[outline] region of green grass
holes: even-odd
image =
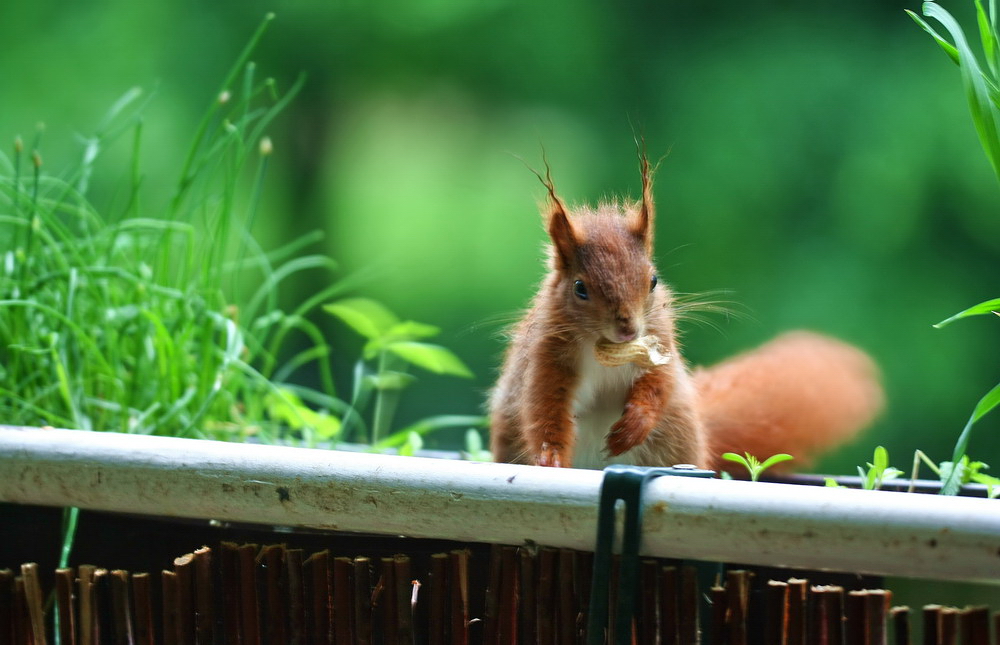
[[[0,154],[0,281],[0,423],[227,440],[293,441],[309,445],[343,440],[342,428],[351,427],[354,441],[388,440],[391,448],[415,431],[413,426],[390,435],[393,404],[404,381],[385,372],[402,362],[429,367],[429,357],[447,361],[444,373],[462,374],[468,370],[446,350],[415,342],[435,329],[408,322],[382,345],[380,363],[375,369],[360,360],[350,398],[337,395],[330,361],[355,362],[352,357],[334,355],[320,328],[321,307],[354,289],[356,281],[336,278],[333,259],[305,251],[322,239],[318,232],[268,252],[251,235],[274,143],[266,136],[268,127],[301,87],[301,78],[282,92],[273,79],[258,79],[250,55],[273,17],[267,16],[261,24],[210,101],[182,159],[176,181],[165,190],[152,191],[142,171],[144,93],[132,89],[116,102],[94,134],[85,139],[79,162],[59,175],[49,174],[43,161],[41,129],[28,146],[16,138],[11,156]],[[127,146],[132,158],[117,207],[92,202],[91,189],[103,155],[112,146]],[[292,306],[278,298],[286,283],[308,272],[311,282],[326,286]],[[478,417],[440,417],[417,425],[418,435],[444,425],[482,425]],[[362,418],[370,389],[378,391],[372,431]],[[304,367],[317,376],[306,386],[297,378]],[[157,204],[147,194],[168,195]]]
[[[935,2],[924,2],[922,9],[924,15],[935,20],[943,26],[952,38],[952,43],[942,36],[928,23],[911,11],[907,11],[911,18],[934,39],[948,57],[958,66],[973,123],[983,149],[998,179],[1000,179],[1000,35],[996,0],[988,0],[988,6],[984,6],[983,0],[975,0],[978,30],[985,68],[980,62],[970,46],[962,28],[951,14]],[[964,464],[971,463],[967,453],[974,424],[990,411],[1000,405],[1000,382],[979,400],[956,442],[949,467],[942,472],[942,494],[956,494],[962,482],[966,477]],[[935,325],[939,328],[966,317],[989,314],[1000,314],[1000,299],[991,299],[970,307]]]
[[[322,238],[314,233],[268,252],[251,235],[273,147],[266,128],[301,88],[302,78],[282,93],[272,79],[258,80],[250,55],[272,17],[266,17],[207,107],[164,204],[147,201],[142,169],[144,94],[131,89],[113,106],[95,134],[85,140],[80,161],[60,176],[48,174],[41,153],[41,129],[28,148],[17,137],[12,156],[0,155],[0,335],[0,423],[183,437],[338,445],[351,427],[354,440],[373,444],[372,449],[412,454],[422,445],[422,435],[443,427],[467,426],[472,458],[483,457],[477,443],[482,417],[439,415],[390,433],[394,407],[402,389],[414,379],[402,369],[409,363],[440,373],[468,376],[467,367],[446,349],[418,341],[438,332],[432,326],[400,321],[375,302],[340,297],[354,286],[351,280],[334,278],[335,262],[324,255],[303,253]],[[362,326],[369,343],[356,365],[350,403],[337,396],[330,360],[352,360],[332,353],[316,320],[323,305],[336,316]],[[114,144],[130,145],[131,157],[123,209],[92,203],[90,187],[102,155]],[[284,284],[305,272],[323,274],[315,283],[327,285],[289,308],[278,299]],[[69,507],[64,513],[60,565],[69,565],[79,511]],[[319,376],[311,386],[296,382],[297,373],[306,366]],[[368,399],[376,401],[371,430],[363,420]],[[379,357],[374,369],[365,358]]]
[[[257,81],[248,56],[270,19],[263,24],[234,66],[195,134],[168,204],[146,203],[142,172],[142,93],[133,89],[114,105],[98,131],[86,140],[80,163],[63,176],[48,175],[42,160],[39,135],[28,152],[18,138],[12,157],[0,156],[0,248],[5,248],[0,273],[0,413],[5,423],[192,437],[242,438],[250,431],[269,433],[262,423],[264,394],[275,391],[274,375],[293,371],[277,362],[284,342],[295,332],[309,338],[310,349],[289,359],[293,367],[315,360],[322,378],[322,394],[335,398],[328,362],[329,348],[305,314],[320,303],[310,302],[287,314],[276,308],[276,291],[281,280],[300,270],[333,270],[333,261],[321,256],[289,257],[299,245],[265,254],[249,234],[264,180],[271,145],[263,132],[302,83],[279,95],[272,80]],[[124,209],[111,213],[90,202],[90,182],[100,156],[122,136],[130,140],[132,159]],[[335,282],[320,294],[331,298],[340,286]],[[252,293],[239,287],[255,283],[261,285]]]

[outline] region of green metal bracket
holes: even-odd
[[[631,643],[631,628],[634,611],[643,514],[642,495],[646,484],[653,478],[666,475],[712,478],[716,473],[685,465],[657,468],[622,465],[611,465],[604,469],[599,510],[598,526],[587,628],[587,645],[604,645],[607,641],[614,645],[626,645]],[[619,499],[625,504],[625,516],[619,573],[617,583],[617,599],[613,640],[606,641],[606,630],[610,629],[609,621],[612,554],[615,532],[615,509]]]

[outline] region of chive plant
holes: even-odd
[[[445,349],[416,342],[436,329],[408,322],[386,337],[379,366],[358,371],[350,402],[337,395],[330,363],[334,357],[316,319],[326,303],[335,314],[350,308],[342,296],[357,285],[350,279],[335,279],[333,259],[304,251],[322,238],[310,233],[277,250],[265,251],[251,234],[273,145],[266,129],[302,86],[302,78],[282,93],[272,79],[258,79],[250,55],[273,17],[269,14],[251,38],[212,99],[180,164],[180,172],[162,205],[146,199],[141,168],[144,94],[132,89],[113,106],[96,133],[86,139],[79,162],[62,175],[49,174],[42,160],[40,133],[28,146],[17,138],[11,155],[0,154],[0,418],[6,424],[234,440],[253,436],[264,441],[285,440],[311,445],[342,440],[342,427],[355,427],[352,439],[396,448],[407,438],[449,425],[481,426],[481,416],[439,417],[389,435],[396,386],[410,382],[396,375],[398,359],[443,373],[467,375],[467,368]],[[123,207],[111,208],[93,203],[90,188],[101,155],[123,138],[132,156]],[[278,297],[284,283],[302,272],[320,273],[322,288],[290,307]],[[372,436],[361,419],[368,389],[377,390]],[[308,387],[296,381],[304,366],[319,376]],[[447,361],[434,370],[433,360]]]
[[[79,164],[60,177],[46,173],[37,136],[29,152],[18,138],[11,157],[0,157],[0,249],[4,249],[0,271],[0,412],[5,423],[180,436],[227,438],[246,435],[248,427],[266,433],[266,426],[243,421],[261,419],[263,394],[276,388],[270,379],[282,368],[277,363],[282,341],[293,331],[306,335],[312,347],[291,359],[293,365],[313,358],[319,366],[323,395],[335,396],[327,362],[328,348],[316,328],[302,317],[313,301],[287,315],[276,307],[277,284],[293,272],[309,269],[331,270],[333,262],[322,256],[289,257],[300,245],[265,254],[249,235],[272,145],[263,132],[302,83],[279,95],[272,80],[257,81],[249,55],[270,19],[266,19],[238,59],[197,130],[168,203],[158,207],[143,200],[141,165],[142,139],[142,92],[130,91],[112,109],[99,130],[86,140]],[[125,208],[115,213],[91,202],[89,188],[97,160],[121,136],[131,137],[132,161]],[[238,286],[253,271],[260,286],[253,293],[240,294]],[[319,295],[330,298],[340,284],[334,283]]]
[[[145,197],[141,161],[145,97],[140,90],[129,90],[111,109],[95,133],[85,140],[79,162],[64,174],[49,174],[42,159],[40,129],[28,146],[17,137],[11,155],[0,153],[0,423],[200,438],[299,442],[311,446],[322,440],[335,446],[349,420],[357,430],[352,438],[406,454],[418,449],[423,435],[443,427],[464,426],[477,436],[482,416],[441,416],[423,420],[386,436],[398,390],[413,380],[398,370],[400,361],[442,373],[468,376],[467,368],[446,349],[416,341],[438,330],[418,323],[404,323],[376,341],[383,359],[375,369],[359,360],[352,400],[346,403],[335,390],[330,361],[336,359],[313,316],[326,303],[330,312],[348,320],[358,301],[343,300],[342,295],[356,286],[351,279],[333,279],[335,263],[327,256],[303,252],[322,238],[311,232],[277,250],[265,251],[251,235],[273,142],[264,133],[302,85],[302,77],[283,93],[272,79],[259,80],[250,55],[274,16],[268,14],[237,59],[202,117],[165,204],[150,203]],[[102,207],[92,200],[91,182],[102,154],[122,138],[132,150],[123,208]],[[286,311],[277,297],[284,281],[306,271],[322,273],[325,286]],[[68,566],[78,515],[77,509],[65,509],[60,567]],[[372,437],[362,419],[368,391],[377,391]],[[314,386],[296,383],[296,372],[308,365],[319,375]]]

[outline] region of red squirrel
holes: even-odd
[[[568,210],[556,193],[550,174],[538,175],[547,189],[548,271],[528,311],[514,329],[498,381],[490,397],[491,447],[495,460],[555,467],[601,468],[613,462],[658,467],[685,463],[716,470],[726,468],[723,452],[750,453],[762,459],[779,452],[792,453],[797,467],[805,466],[819,454],[847,440],[874,418],[884,402],[877,368],[865,353],[839,341],[809,332],[789,332],[755,350],[707,369],[690,370],[680,354],[673,292],[660,280],[652,259],[654,215],[651,167],[644,153],[640,157],[643,197],[634,205],[605,204]],[[638,357],[629,363],[613,357],[638,349]]]

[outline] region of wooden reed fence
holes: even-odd
[[[0,645],[47,645],[58,634],[61,645],[466,645],[470,643],[569,645],[583,644],[591,581],[592,554],[565,549],[492,546],[487,562],[473,562],[469,550],[462,549],[420,557],[335,557],[327,550],[306,554],[300,549],[225,542],[215,549],[203,548],[175,559],[172,567],[154,575],[84,565],[45,576],[35,564],[23,564],[19,572],[0,570]],[[991,621],[1000,632],[1000,616],[983,607],[960,609],[931,605],[917,611],[892,606],[890,590],[853,590],[796,579],[760,581],[747,570],[730,570],[715,576],[714,584],[701,585],[698,569],[671,560],[643,560],[632,642],[641,645],[751,645],[1000,645],[991,635]],[[913,636],[918,626],[924,634],[919,642]]]

